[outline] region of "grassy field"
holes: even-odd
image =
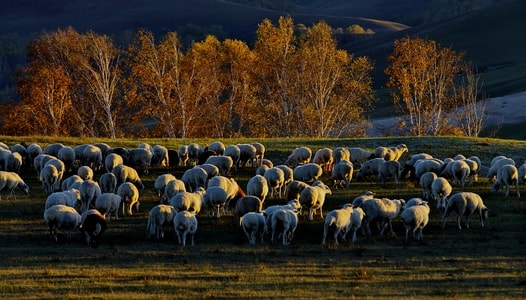
[[[146,187],[141,199],[140,213],[111,220],[99,249],[90,249],[78,233],[68,243],[62,235],[58,243],[51,241],[42,216],[45,196],[33,170],[24,171],[22,176],[31,188],[29,197],[17,192],[17,200],[7,198],[4,190],[0,204],[0,295],[4,298],[46,299],[71,298],[131,299],[224,298],[329,298],[399,298],[410,299],[443,298],[511,299],[526,298],[526,205],[522,199],[489,194],[490,185],[485,177],[463,191],[479,192],[490,210],[489,222],[482,229],[477,217],[472,218],[471,229],[457,230],[454,225],[456,216],[450,216],[444,230],[440,226],[442,215],[432,200],[430,224],[424,229],[424,242],[404,241],[404,229],[397,218],[394,222],[395,236],[380,237],[375,231],[370,239],[359,235],[359,242],[321,247],[323,220],[318,217],[313,221],[301,219],[291,245],[287,247],[277,244],[250,246],[230,214],[216,220],[200,214],[195,247],[178,247],[172,228],[168,229],[165,240],[155,241],[146,239],[146,225],[149,209],[158,203],[153,190],[153,182],[158,175],[169,172],[180,178],[184,171],[183,167],[156,169],[141,177]],[[405,143],[412,154],[426,152],[439,158],[450,157],[460,153],[467,156],[478,155],[487,166],[495,155],[511,156],[519,164],[525,160],[526,142],[514,140],[446,138],[381,138],[377,139],[309,140],[292,139],[261,141],[267,148],[267,157],[277,164],[282,163],[294,147],[305,145],[313,149],[342,146],[371,149],[377,146]],[[384,189],[376,182],[352,182],[349,190],[335,189],[325,202],[324,214],[368,190],[375,191],[379,197],[408,199],[421,196],[421,190],[416,183],[403,179],[397,187],[392,182]],[[16,138],[6,137],[2,140],[9,145],[22,141],[44,144],[59,141],[71,146],[96,142],[91,140],[40,138]],[[160,143],[172,150],[191,141],[171,140],[144,140],[152,145]],[[232,174],[242,187],[255,172],[251,167]],[[133,147],[144,141],[130,140],[105,141],[112,146]],[[265,205],[284,203],[285,199],[268,199]],[[226,144],[248,142],[244,140],[221,140]],[[213,140],[192,141],[205,145]],[[462,190],[455,186],[454,193]],[[407,153],[401,160],[407,160]]]

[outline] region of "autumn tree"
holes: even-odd
[[[447,115],[455,106],[454,86],[455,82],[455,77],[459,71],[464,54],[456,52],[449,48],[442,47],[433,41],[419,38],[407,38],[395,41],[393,53],[389,57],[390,64],[384,72],[389,76],[387,86],[393,89],[393,103],[399,107],[401,114],[407,114],[410,132],[416,136],[429,135],[439,135],[447,127],[449,119]]]
[[[462,75],[457,85],[455,93],[459,107],[457,110],[456,121],[458,126],[466,136],[477,137],[482,130],[485,119],[486,109],[486,98],[479,99],[480,89],[479,77],[475,73],[471,65],[467,63],[463,65],[463,70]]]

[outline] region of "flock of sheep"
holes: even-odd
[[[160,202],[149,211],[146,228],[147,238],[164,239],[166,227],[172,227],[180,245],[185,246],[187,239],[194,245],[194,236],[198,229],[198,217],[218,217],[232,212],[250,244],[269,242],[290,245],[302,213],[310,222],[317,215],[324,220],[322,244],[345,242],[348,234],[352,235],[351,241],[356,243],[358,229],[365,237],[372,234],[371,225],[375,225],[382,236],[387,228],[393,233],[392,221],[398,217],[405,226],[405,239],[423,240],[423,231],[429,220],[429,200],[435,200],[437,208],[443,209],[442,228],[451,212],[457,213],[457,228],[462,229],[461,220],[465,216],[465,227],[469,228],[469,217],[477,213],[482,227],[488,216],[488,209],[479,195],[472,192],[458,192],[452,195],[453,186],[461,188],[476,181],[482,167],[481,159],[474,156],[467,158],[459,154],[455,158],[438,159],[427,153],[413,154],[402,164],[399,159],[410,150],[403,144],[393,147],[377,147],[373,152],[360,148],[321,148],[314,152],[306,146],[294,149],[283,164],[276,165],[265,157],[265,146],[258,142],[225,146],[222,142],[213,142],[205,148],[197,144],[185,145],[174,151],[160,145],[139,144],[136,149],[113,148],[106,144],[87,144],[71,147],[56,142],[43,148],[36,144],[8,146],[0,142],[0,190],[8,190],[8,197],[14,196],[15,188],[29,194],[29,187],[19,175],[22,165],[34,168],[47,196],[44,206],[44,218],[53,239],[57,241],[57,231],[64,231],[68,240],[73,230],[80,230],[90,246],[97,248],[113,214],[118,221],[119,214],[130,215],[139,210],[139,200],[145,189],[140,177],[139,172],[148,173],[150,168],[185,167],[181,180],[169,173],[158,176],[153,187]],[[416,180],[422,189],[422,196],[407,200],[377,198],[373,192],[366,192],[339,208],[323,214],[323,205],[332,188],[349,188],[351,180],[369,180],[374,177],[384,185],[391,180],[396,184],[405,177]],[[517,167],[512,158],[497,156],[491,162],[486,176],[493,182],[491,190],[494,194],[502,187],[507,198],[513,186],[516,196],[520,197],[519,182],[525,179],[526,164]],[[244,189],[232,176],[239,169],[248,166],[256,170]],[[283,199],[285,205],[265,206],[266,198]],[[325,183],[319,179],[325,174],[329,178]],[[94,174],[101,174],[95,181]]]

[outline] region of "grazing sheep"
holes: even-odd
[[[249,180],[247,184],[246,193],[248,195],[250,195],[258,197],[261,201],[265,201],[267,195],[269,191],[269,186],[265,177],[260,175],[256,175],[249,179]]]
[[[365,213],[362,208],[358,207],[353,207],[353,212],[351,218],[351,223],[347,231],[352,233],[352,241],[354,244],[357,240],[357,230],[361,228],[365,214]]]
[[[135,148],[137,149],[133,149],[129,150],[129,154],[128,165],[133,168],[136,169],[143,170],[144,173],[147,174],[150,166],[153,155],[151,151],[147,149],[143,148]]]
[[[59,180],[59,173],[57,169],[54,165],[47,165],[41,169],[40,174],[41,181],[44,192],[48,195],[52,194],[55,190],[56,185]]]
[[[57,230],[62,230],[66,231],[67,238],[68,242],[71,238],[71,231],[79,227],[81,223],[81,215],[73,208],[69,206],[57,204],[45,209],[43,217],[45,221],[49,228],[50,234],[56,243],[58,241]]]
[[[281,197],[282,193],[282,189],[284,182],[284,173],[282,169],[275,167],[269,169],[265,172],[264,177],[265,178],[268,185],[268,188],[270,192],[270,197],[273,198],[275,192],[277,193],[278,197]]]
[[[82,165],[87,166],[96,171],[97,171],[101,168],[103,164],[102,157],[102,152],[100,148],[94,145],[86,145],[83,150],[82,155]]]
[[[98,147],[101,151],[103,158],[106,157],[106,156],[112,148],[111,146],[105,143],[99,142],[101,143],[95,143],[94,146]]]
[[[210,215],[214,215],[218,218],[220,218],[220,210],[222,210],[227,201],[228,196],[225,190],[218,186],[213,186],[206,189],[206,192],[204,198],[204,203],[208,210]]]
[[[438,177],[432,182],[431,187],[431,192],[433,197],[437,202],[437,208],[443,207],[444,209],[447,205],[448,200],[447,197],[451,194],[452,190],[452,187],[448,181],[443,177]]]
[[[164,230],[167,225],[172,225],[174,221],[174,217],[177,213],[174,207],[169,205],[160,204],[155,206],[150,210],[147,225],[147,238],[151,238],[153,235],[158,240],[164,238]]]
[[[76,209],[76,211],[80,212],[82,207],[81,196],[79,189],[71,189],[71,190],[56,192],[53,193],[48,196],[45,203],[45,209],[47,209],[54,205],[59,205],[57,204],[66,205],[72,207]]]
[[[202,167],[198,166],[194,166],[194,167],[185,171],[181,179],[184,183],[186,191],[191,192],[196,191],[201,188],[205,188],[208,182],[208,175],[206,171]]]
[[[412,198],[407,201],[406,202],[405,209],[406,209],[413,206],[428,204],[428,202],[423,200],[423,199],[416,197],[417,198]]]
[[[276,205],[270,206],[266,208],[263,210],[266,215],[269,216],[274,212],[277,210],[282,209],[287,209],[292,210],[296,212],[300,212],[302,208],[301,204],[298,199],[288,200],[287,204],[283,205]]]
[[[380,164],[382,164],[386,161],[382,158],[374,158],[368,160],[364,162],[363,163],[360,169],[357,174],[356,179],[361,180],[369,180],[371,176],[378,176],[378,171]]]
[[[166,174],[162,174],[158,176],[154,182],[154,189],[159,199],[161,203],[165,190],[167,183],[171,181],[176,180],[176,178],[173,174],[167,173]]]
[[[165,147],[161,145],[154,145],[151,149],[152,154],[151,163],[152,166],[155,167],[160,168],[158,167],[165,168],[170,166],[170,165],[168,153],[168,149]]]
[[[323,219],[323,213],[322,208],[325,201],[326,195],[331,195],[331,191],[330,188],[320,181],[316,181],[312,186],[307,187],[301,192],[299,201],[303,207],[308,208],[309,212],[309,220],[313,220],[313,217],[316,210],[319,210],[321,219]]]
[[[386,160],[394,160],[398,161],[403,154],[403,153],[408,152],[408,147],[404,144],[400,144],[394,147],[379,147],[375,148],[374,152],[376,157],[385,159]]]
[[[443,164],[440,160],[433,158],[429,159],[422,159],[417,161],[414,166],[415,170],[415,177],[418,181],[422,174],[423,174],[427,172],[432,172],[438,175],[439,176],[443,176],[441,175],[440,175],[442,168]]]
[[[230,202],[234,201],[234,202],[241,198],[246,196],[243,190],[233,178],[229,178],[222,176],[216,176],[211,179],[208,183],[208,188],[215,186],[219,186],[223,188],[227,193],[228,198],[225,207],[230,207]]]
[[[133,183],[139,191],[140,194],[142,194],[144,190],[144,186],[137,172],[134,168],[124,165],[119,165],[115,167],[114,167],[111,173],[114,174],[117,180],[117,186],[119,186],[123,183],[128,182]]]
[[[83,180],[92,179],[93,179],[94,173],[92,169],[88,166],[81,166],[77,171],[77,175],[79,175]]]
[[[518,173],[519,181],[523,183],[526,182],[526,160],[523,164],[518,167]]]
[[[491,163],[490,167],[488,171],[487,178],[491,181],[493,181],[498,172],[499,168],[503,166],[508,164],[511,165],[515,165],[515,161],[513,159],[505,157],[498,156],[493,159]]]
[[[173,221],[174,225],[174,230],[178,239],[179,245],[186,246],[186,240],[188,234],[191,240],[191,245],[194,246],[194,237],[198,227],[198,223],[195,212],[181,211],[175,214]]]
[[[53,157],[48,160],[42,165],[42,169],[48,165],[52,165],[57,169],[58,173],[58,177],[54,184],[53,189],[55,190],[59,190],[61,181],[62,180],[65,173],[65,167],[64,163],[60,160],[54,157]]]
[[[307,182],[312,182],[318,180],[318,178],[322,176],[323,172],[322,168],[318,164],[312,163],[308,163],[306,164],[298,165],[298,166],[294,168],[293,176],[294,180],[297,180]]]
[[[65,146],[59,150],[57,154],[57,158],[61,160],[64,163],[66,172],[72,171],[74,163],[75,163],[76,159],[74,149],[68,146]]]
[[[369,200],[374,198],[375,193],[371,191],[367,191],[361,195],[355,197],[352,202],[353,207],[356,208],[360,206],[363,201]]]
[[[251,145],[255,147],[256,151],[256,154],[254,159],[255,165],[256,166],[261,166],[263,162],[264,157],[266,148],[265,147],[262,143],[258,142],[252,142]]]
[[[414,180],[416,178],[415,173],[415,166],[416,162],[422,159],[433,159],[433,156],[427,153],[420,153],[412,155],[410,157],[405,163],[402,167],[401,173],[401,177],[405,178],[409,173],[409,176],[410,180]]]
[[[264,174],[269,168],[270,170],[270,167],[266,165],[263,165],[259,166],[256,170],[256,175],[259,175],[264,176]]]
[[[179,162],[179,166],[186,166],[188,162],[189,157],[188,154],[188,146],[184,145],[183,145],[179,147],[178,152]]]
[[[309,186],[308,184],[302,181],[297,180],[293,180],[285,186],[285,189],[284,196],[286,200],[298,199],[299,201],[300,195],[303,189]]]
[[[346,189],[350,188],[350,182],[352,178],[354,169],[353,165],[350,161],[346,160],[341,160],[337,163],[336,163],[332,171],[332,174],[330,178],[333,187],[339,187],[337,186],[343,187],[344,184]]]
[[[39,155],[43,153],[43,150],[41,146],[35,143],[33,143],[29,145],[28,144],[27,149],[28,154],[27,157],[28,165],[31,166],[33,166],[33,162],[35,158]]]
[[[9,191],[8,195],[6,199],[10,199],[9,198],[12,194],[15,200],[16,200],[16,196],[14,193],[15,188],[18,188],[22,191],[27,195],[29,192],[29,187],[22,179],[17,173],[4,171],[0,171],[0,191],[4,190],[2,189],[6,189]],[[0,199],[1,201],[1,197],[0,195]]]
[[[197,161],[197,160],[199,156],[203,151],[204,150],[202,146],[196,143],[192,143],[188,145],[188,159],[194,162]]]
[[[233,164],[234,170],[238,171],[237,170],[239,163],[241,152],[240,148],[236,145],[227,145],[223,154],[225,156],[231,157]]]
[[[380,230],[380,236],[383,236],[385,229],[389,226],[391,234],[394,235],[394,232],[392,228],[392,220],[397,217],[401,210],[403,210],[405,206],[405,201],[402,199],[397,199],[393,200],[385,198],[379,199],[375,198],[370,200],[364,201],[360,206],[363,210],[365,214],[364,225],[365,232],[369,237],[371,234],[370,223],[374,221],[382,222],[383,225]]]
[[[265,218],[263,213],[259,212],[249,212],[241,217],[240,221],[240,225],[248,240],[250,245],[255,245],[258,237],[262,245],[263,243],[264,235],[265,231]]]
[[[465,225],[469,230],[469,221],[470,217],[474,212],[478,213],[480,218],[481,226],[484,227],[484,223],[488,218],[488,208],[483,204],[483,200],[478,194],[471,192],[460,192],[451,196],[448,203],[442,219],[442,228],[445,228],[445,225],[447,218],[451,212],[455,212],[457,215],[457,226],[460,231],[461,229],[461,219],[464,215],[466,217],[465,221]]]
[[[469,180],[469,185],[471,186],[473,185],[473,181],[478,181],[478,174],[480,166],[479,161],[478,163],[475,159],[471,159],[467,158],[469,159],[464,159],[464,162],[469,166],[470,172],[468,176]]]
[[[114,168],[119,165],[124,165],[124,161],[122,156],[116,153],[111,153],[107,155],[104,161],[104,165],[107,172],[110,173],[111,173]]]
[[[272,161],[271,161],[268,159],[263,159],[261,162],[261,166],[268,166],[266,167],[270,168],[274,166]]]
[[[236,205],[234,209],[234,217],[236,220],[248,213],[251,212],[259,212],[262,210],[263,206],[263,202],[258,197],[254,196],[247,196],[240,198],[236,203]]]
[[[300,165],[307,164],[311,159],[312,154],[312,150],[310,148],[306,147],[298,147],[300,148],[295,148],[284,163],[285,164],[293,168],[295,168]]]
[[[58,153],[58,152],[61,148],[66,147],[61,143],[53,143],[48,145],[44,148],[42,153],[56,157]]]
[[[321,166],[324,172],[327,173],[331,172],[333,167],[334,161],[333,153],[332,149],[328,148],[321,148],[316,151],[312,160],[312,163],[315,163]]]
[[[105,173],[100,176],[100,177],[98,182],[101,190],[101,193],[115,193],[117,186],[117,180],[114,174],[112,173]]]
[[[520,198],[519,185],[519,180],[518,169],[513,165],[510,164],[501,166],[497,173],[497,177],[496,181],[492,185],[491,191],[494,195],[502,186],[506,187],[504,189],[505,198],[509,196],[510,188],[510,184],[514,184],[516,188],[516,194],[518,198]]]
[[[168,200],[168,204],[174,207],[178,212],[183,211],[191,211],[195,213],[195,214],[199,214],[203,205],[204,201],[205,194],[206,192],[204,188],[201,188],[194,192],[182,192],[178,193]]]
[[[272,229],[271,242],[275,243],[277,239],[281,236],[283,245],[285,246],[289,245],[293,238],[298,222],[298,218],[297,213],[291,210],[287,209],[281,209],[274,212],[271,216],[271,227]]]
[[[121,206],[122,197],[118,195],[111,192],[109,193],[103,193],[95,199],[95,208],[104,215],[108,222],[110,221],[111,214],[114,213],[117,220],[119,219],[118,216],[119,207]]]
[[[82,219],[80,227],[81,234],[85,236],[86,241],[89,246],[93,248],[97,248],[100,244],[102,235],[107,229],[107,223],[105,217],[97,209],[91,209],[82,214]]]
[[[419,183],[423,190],[422,196],[424,199],[428,199],[431,197],[432,193],[432,189],[431,187],[434,180],[438,177],[436,173],[432,172],[425,172],[420,176]]]
[[[206,171],[207,175],[207,179],[209,179],[215,176],[220,175],[219,168],[216,166],[211,164],[205,163],[204,164],[200,164],[199,167],[200,167]]]
[[[79,176],[75,174],[68,177],[61,182],[61,187],[62,191],[69,190],[73,188],[78,188],[80,185],[84,180]]]
[[[100,196],[101,192],[100,188],[97,182],[96,182],[92,180],[85,180],[80,184],[79,189],[81,196],[82,206],[81,213],[83,213],[90,209],[94,207],[94,202],[97,197]]]
[[[349,150],[350,154],[350,161],[356,166],[361,166],[363,162],[364,162],[375,157],[374,153],[361,148],[355,148],[357,147],[353,148],[346,148]]]
[[[339,162],[343,160],[351,162],[351,155],[349,150],[347,149],[349,148],[342,147],[338,147],[333,150],[333,152],[334,164],[338,164]]]
[[[230,174],[230,172],[233,166],[234,166],[232,158],[229,156],[212,156],[207,159],[205,163],[207,164],[211,164],[215,166],[219,169],[219,174],[223,176]]]
[[[23,163],[23,158],[21,154],[17,152],[11,152],[13,153],[9,153],[5,159],[4,164],[4,170],[10,172],[20,173],[20,169]]]
[[[286,165],[282,164],[280,165],[276,165],[275,167],[280,169],[282,170],[284,174],[284,178],[283,187],[284,187],[290,182],[294,180],[293,173],[293,169]],[[272,165],[271,167],[268,168],[272,168]]]
[[[224,152],[226,148],[224,144],[223,143],[219,141],[214,141],[216,142],[212,142],[208,147],[208,151],[209,150],[216,152],[219,155],[223,155]]]
[[[351,223],[351,218],[353,211],[352,205],[348,205],[340,209],[336,209],[329,212],[325,218],[322,245],[326,245],[327,235],[331,232],[334,241],[336,245],[339,245],[338,238],[343,230],[344,233],[341,237],[345,243],[345,233],[350,225]]]
[[[406,230],[405,239],[408,240],[410,230],[414,239],[421,241],[423,240],[423,231],[424,227],[428,224],[429,218],[430,208],[427,204],[427,201],[424,204],[407,207],[402,211],[401,215],[401,219],[403,223]],[[418,233],[415,237],[415,235],[418,230]]]
[[[138,213],[140,204],[139,200],[139,196],[140,192],[134,184],[130,182],[124,182],[118,186],[117,190],[117,194],[122,198],[122,213],[124,217],[127,211],[130,216],[132,215],[132,209],[134,206]]]
[[[378,178],[384,188],[386,186],[386,182],[388,178],[393,178],[394,184],[398,185],[399,180],[400,168],[400,163],[396,160],[387,160],[378,165]]]
[[[240,150],[239,166],[237,167],[243,167],[247,166],[250,161],[251,167],[254,167],[254,161],[256,157],[256,151],[257,153],[256,147],[250,144],[237,144]]]
[[[182,180],[176,179],[171,181],[170,181],[166,184],[163,196],[162,195],[160,203],[164,203],[166,202],[178,193],[181,192],[186,192],[185,184]]]
[[[467,179],[471,172],[471,170],[468,164],[463,160],[455,160],[451,165],[451,172],[453,181],[453,185],[464,187]]]

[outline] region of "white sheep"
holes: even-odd
[[[194,166],[194,167],[186,170],[183,174],[181,178],[185,185],[186,191],[191,192],[197,191],[200,188],[205,188],[208,183],[208,175],[205,169],[199,166]]]
[[[256,196],[257,197],[263,201],[265,201],[266,198],[269,191],[269,186],[265,177],[260,175],[256,175],[252,177],[251,177],[248,182],[247,184],[246,193],[248,195]]]
[[[295,168],[300,165],[306,164],[310,162],[312,155],[312,151],[310,148],[306,147],[297,147],[299,148],[295,148],[284,163],[285,164],[293,168]]]
[[[315,181],[312,186],[307,187],[301,192],[299,202],[300,200],[301,205],[309,210],[309,220],[313,220],[313,217],[316,210],[319,210],[321,219],[323,219],[323,212],[322,208],[325,201],[326,195],[331,195],[332,193],[330,188],[320,181]]]
[[[443,162],[437,159],[433,158],[430,159],[421,159],[416,162],[414,166],[415,170],[415,178],[418,180],[424,173],[428,172],[432,172],[440,176],[442,175],[439,175],[442,169],[443,163]]]
[[[300,212],[302,208],[301,204],[298,199],[288,200],[287,204],[283,205],[273,205],[265,208],[263,211],[267,216],[271,215],[274,212],[281,209],[288,209],[299,213]]]
[[[47,209],[54,205],[59,205],[57,204],[66,205],[75,208],[79,213],[82,208],[81,195],[79,189],[72,189],[64,191],[56,192],[49,195],[46,199],[45,205],[45,209]]]
[[[447,218],[451,212],[455,212],[457,215],[457,226],[460,231],[462,229],[461,224],[461,218],[465,216],[465,225],[469,230],[469,221],[470,217],[474,212],[478,213],[480,218],[481,226],[484,227],[484,223],[488,218],[488,208],[484,204],[482,198],[478,194],[471,192],[460,192],[451,196],[448,203],[442,219],[442,228],[445,228],[445,225]]]
[[[303,189],[309,186],[308,184],[302,181],[298,180],[293,180],[285,186],[285,189],[284,196],[286,200],[299,199],[301,193]]]
[[[240,198],[245,197],[246,195],[235,179],[222,176],[216,176],[209,180],[208,184],[208,188],[215,186],[219,186],[223,188],[227,193],[228,198],[224,208],[227,208],[230,206],[230,202],[234,200],[235,201]]]
[[[455,161],[451,163],[451,169],[452,179],[453,185],[464,187],[467,180],[471,172],[471,170],[469,166],[465,161],[466,160],[455,160]]]
[[[111,192],[109,193],[103,193],[95,199],[95,209],[102,213],[109,222],[113,212],[115,215],[115,217],[118,221],[118,213],[122,200],[121,196]]]
[[[190,143],[188,146],[188,159],[194,162],[198,160],[198,158],[200,155],[204,150],[203,146],[200,145],[196,143]]]
[[[88,166],[92,169],[96,171],[97,171],[101,168],[103,164],[102,157],[102,152],[100,148],[94,145],[89,144],[84,147],[82,154],[82,165]]]
[[[61,182],[61,188],[63,191],[72,189],[73,188],[78,188],[80,185],[84,180],[79,176],[75,174],[68,177]]]
[[[105,168],[108,173],[111,173],[113,169],[114,168],[119,165],[124,165],[124,161],[122,156],[116,153],[110,153],[105,157],[104,164]]]
[[[270,197],[272,198],[274,197],[274,193],[277,193],[277,196],[280,197],[282,196],[282,191],[285,179],[283,170],[279,168],[275,167],[269,169],[265,172],[264,177],[265,178],[268,185],[268,188],[270,192]]]
[[[410,230],[414,239],[421,241],[423,240],[423,230],[428,223],[429,219],[430,208],[427,204],[427,202],[420,205],[416,205],[409,207],[407,207],[402,211],[401,216],[402,223],[403,223],[406,230],[405,239],[408,240]],[[415,235],[417,231],[419,234]]]
[[[19,189],[27,195],[29,192],[29,186],[22,179],[17,173],[4,171],[0,171],[0,191],[4,190],[2,189],[6,189],[9,191],[8,195],[6,199],[10,199],[9,198],[12,194],[15,200],[16,200],[16,194],[15,196],[14,191],[17,187]],[[0,198],[1,200],[1,195]]]
[[[178,212],[183,211],[191,211],[197,214],[201,211],[204,201],[205,194],[206,192],[204,188],[201,188],[194,192],[182,192],[178,193],[168,200],[168,204],[174,207]]]
[[[353,207],[356,208],[360,206],[362,202],[367,201],[365,200],[370,200],[374,198],[375,193],[371,191],[367,191],[360,195],[355,197],[352,202]]]
[[[59,172],[57,169],[54,165],[47,165],[41,169],[40,173],[40,177],[43,189],[46,194],[49,195],[55,192],[55,188],[57,184],[58,181],[59,183]]]
[[[99,177],[99,181],[98,181],[101,191],[101,193],[115,193],[117,186],[117,181],[116,176],[112,173],[104,173]]]
[[[416,198],[412,198],[407,201],[406,202],[405,209],[406,209],[413,206],[422,205],[428,205],[428,202],[423,200],[422,198],[414,197]]]
[[[226,148],[224,144],[225,143],[223,143],[219,141],[214,141],[216,142],[212,142],[208,147],[208,150],[214,151],[219,155],[223,155],[224,152]]]
[[[333,167],[334,161],[333,153],[332,149],[328,148],[321,148],[316,151],[312,160],[312,163],[315,163],[321,166],[324,172],[327,173],[331,172]]]
[[[523,164],[518,167],[518,173],[519,181],[523,183],[526,182],[526,160]]]
[[[243,167],[248,165],[249,161],[251,165],[251,167],[254,167],[254,161],[256,157],[257,150],[256,147],[251,144],[237,144],[240,150],[240,152],[239,167]]]
[[[298,219],[297,212],[287,209],[281,209],[274,212],[271,216],[271,227],[272,229],[271,242],[275,243],[277,239],[281,236],[283,245],[285,246],[289,245],[293,238],[298,223]]]
[[[43,153],[49,155],[56,157],[58,153],[58,152],[61,148],[66,147],[61,143],[53,143],[48,145],[43,149]]]
[[[126,214],[126,210],[129,215],[132,215],[132,209],[134,206],[138,213],[140,204],[139,200],[139,196],[140,192],[134,184],[130,182],[124,182],[118,186],[117,190],[117,194],[122,198],[122,213],[124,217]]]
[[[172,226],[174,218],[177,212],[173,206],[162,204],[160,204],[155,206],[150,210],[147,225],[147,238],[151,238],[153,235],[158,240],[164,238],[164,228],[168,225]]]
[[[284,177],[283,188],[290,182],[294,180],[293,171],[294,170],[290,167],[286,165],[282,164],[278,165],[275,166],[275,167],[280,169],[283,171],[284,175]],[[268,167],[270,168],[274,167],[272,166]]]
[[[334,165],[335,164],[336,164],[343,160],[351,162],[351,155],[349,149],[345,147],[338,147],[333,150]]]
[[[252,212],[259,212],[262,210],[263,206],[263,202],[258,197],[249,195],[244,197],[243,197],[238,200],[235,205],[234,212],[234,219],[238,219],[247,213]]]
[[[180,192],[186,192],[186,189],[185,184],[182,180],[178,179],[177,179],[170,181],[166,184],[164,192],[163,197],[161,197],[161,203],[165,203],[175,195]]]
[[[382,158],[374,158],[366,161],[362,163],[361,167],[357,174],[357,179],[369,180],[371,176],[378,176],[378,171],[380,164],[382,164],[386,161]]]
[[[98,183],[92,180],[85,180],[80,184],[79,189],[81,196],[82,206],[81,213],[83,213],[92,208],[93,208],[95,199],[101,194],[101,191],[99,186]]]
[[[262,143],[258,142],[252,142],[251,145],[255,147],[256,151],[256,154],[254,160],[255,166],[261,166],[263,162],[266,149],[264,145]]]
[[[221,175],[218,167],[214,165],[207,163],[205,163],[198,166],[205,170],[207,174],[207,178],[209,179],[215,176],[220,175]]]
[[[141,170],[146,174],[148,174],[153,154],[149,149],[143,148],[134,148],[136,149],[131,149],[127,152],[129,152],[128,165],[133,168]]]
[[[361,228],[365,214],[365,213],[362,208],[358,207],[353,207],[353,212],[351,218],[351,223],[347,231],[352,233],[352,241],[354,244],[357,240],[357,230]]]
[[[401,176],[404,177],[408,174],[410,175],[410,179],[413,180],[416,178],[415,173],[415,165],[418,160],[425,159],[433,159],[433,156],[427,153],[417,153],[419,154],[415,154],[411,155],[409,159],[403,164],[402,169]]]
[[[431,191],[433,199],[437,201],[437,208],[445,208],[447,205],[448,200],[447,197],[451,194],[452,190],[452,187],[449,182],[443,177],[438,177],[432,182],[431,187]]]
[[[333,210],[328,213],[325,219],[324,226],[324,230],[323,234],[322,245],[326,245],[327,235],[328,237],[329,232],[332,233],[332,237],[336,245],[339,245],[338,239],[342,231],[346,232],[351,223],[351,218],[353,211],[352,205],[347,205],[342,208]],[[345,233],[341,237],[345,243]]]
[[[258,238],[263,245],[263,241],[265,230],[265,218],[263,212],[249,212],[241,217],[240,221],[240,225],[248,240],[250,245],[255,245]]]
[[[176,178],[174,175],[169,173],[165,173],[158,176],[154,182],[154,189],[161,202],[162,202],[162,198],[164,194],[165,190],[166,184],[171,181],[176,180]]]
[[[430,199],[432,195],[432,187],[431,187],[434,180],[438,177],[436,173],[432,172],[425,172],[420,176],[419,183],[420,187],[423,189],[422,196],[425,199]]]
[[[56,243],[58,240],[57,231],[62,230],[66,231],[67,240],[71,240],[71,231],[77,228],[81,225],[81,216],[74,208],[64,205],[54,205],[50,207],[45,210],[43,215],[45,223],[48,225],[50,234]]]
[[[31,143],[31,144],[27,146],[27,153],[28,151],[27,160],[28,161],[30,166],[33,166],[33,162],[35,158],[43,152],[43,150],[41,146],[35,143]]]
[[[350,161],[356,166],[361,166],[364,161],[371,159],[375,157],[373,152],[357,147],[353,147],[349,148],[346,148],[349,150],[350,154]]]
[[[155,145],[151,148],[152,156],[151,161],[151,165],[154,167],[159,167],[164,168],[169,167],[169,161],[168,150],[165,146],[159,145]]]
[[[380,199],[376,198],[370,200],[364,201],[360,206],[363,210],[365,214],[364,225],[365,232],[369,237],[371,234],[370,223],[374,221],[378,221],[382,225],[380,231],[380,236],[383,236],[385,229],[389,226],[391,234],[395,235],[392,226],[392,220],[397,217],[401,210],[403,210],[405,206],[405,201],[402,199],[395,199],[393,200],[385,198]]]
[[[89,179],[93,179],[94,173],[92,168],[88,166],[82,166],[78,168],[77,173],[81,178],[85,180]]]
[[[137,171],[133,168],[125,165],[118,165],[113,168],[112,172],[115,176],[117,180],[117,186],[120,186],[122,183],[129,182],[135,185],[141,195],[144,189],[144,186],[139,176]]]
[[[211,156],[206,160],[205,164],[211,164],[215,166],[219,169],[219,174],[223,176],[230,174],[230,172],[234,165],[232,158],[229,156]]]
[[[398,185],[399,181],[400,171],[400,163],[396,160],[387,160],[378,165],[378,177],[379,181],[381,181],[382,186],[385,187],[387,179],[392,178],[395,184]]]
[[[223,153],[224,157],[225,156],[231,157],[233,164],[234,169],[237,170],[239,163],[241,152],[241,151],[237,145],[227,145]]]
[[[85,236],[85,240],[90,247],[95,248],[99,246],[101,241],[102,234],[106,231],[107,227],[107,222],[104,216],[98,210],[94,209],[90,209],[82,214],[82,218],[80,228],[81,234]]]
[[[66,171],[65,166],[65,164],[60,160],[54,157],[52,157],[43,164],[43,168],[49,165],[52,165],[57,169],[58,173],[58,178],[55,182],[53,188],[55,190],[59,190],[60,188],[60,184]]]
[[[188,162],[189,157],[188,154],[188,147],[187,145],[183,145],[179,147],[177,153],[178,153],[179,161],[179,166],[186,166]]]
[[[76,158],[75,153],[73,148],[68,146],[65,146],[59,150],[57,154],[57,158],[64,162],[66,172],[67,171],[71,171],[76,160]]]
[[[4,164],[4,170],[7,171],[11,172],[20,173],[20,169],[23,163],[23,158],[21,154],[17,152],[11,152],[13,153],[9,153],[5,159]]]
[[[228,196],[225,190],[218,186],[213,186],[206,189],[206,192],[204,198],[204,203],[208,210],[210,215],[214,215],[218,218],[220,218],[220,212],[223,208],[227,201]]]
[[[109,145],[105,143],[101,142],[97,143],[93,144],[101,150],[102,154],[103,157],[107,157],[106,156],[112,149],[113,148]]]
[[[497,173],[500,168],[501,167],[508,164],[511,165],[515,165],[515,161],[511,158],[506,157],[502,156],[496,156],[492,161],[490,167],[488,171],[487,178],[492,182],[497,174]]]
[[[198,227],[198,223],[195,212],[181,211],[175,214],[173,221],[174,225],[174,230],[178,239],[179,245],[186,246],[186,239],[189,234],[191,241],[191,245],[194,246],[194,237]]]
[[[374,152],[376,157],[385,159],[386,160],[394,160],[398,161],[403,154],[403,153],[408,152],[408,147],[404,144],[400,144],[394,147],[379,147],[375,148]]]
[[[493,184],[491,190],[494,195],[500,188],[504,186],[504,190],[505,198],[509,196],[510,189],[510,185],[515,185],[517,198],[520,198],[519,183],[519,178],[518,169],[513,165],[510,164],[501,166],[497,172],[497,176],[496,180]]]
[[[332,187],[336,187],[345,185],[346,190],[350,188],[350,182],[352,178],[354,169],[353,165],[350,161],[343,159],[334,165],[330,179],[332,182]]]
[[[323,175],[323,171],[321,167],[317,164],[313,163],[305,163],[307,164],[298,165],[298,166],[294,168],[293,176],[294,180],[297,180],[307,182],[312,182],[317,180]]]

